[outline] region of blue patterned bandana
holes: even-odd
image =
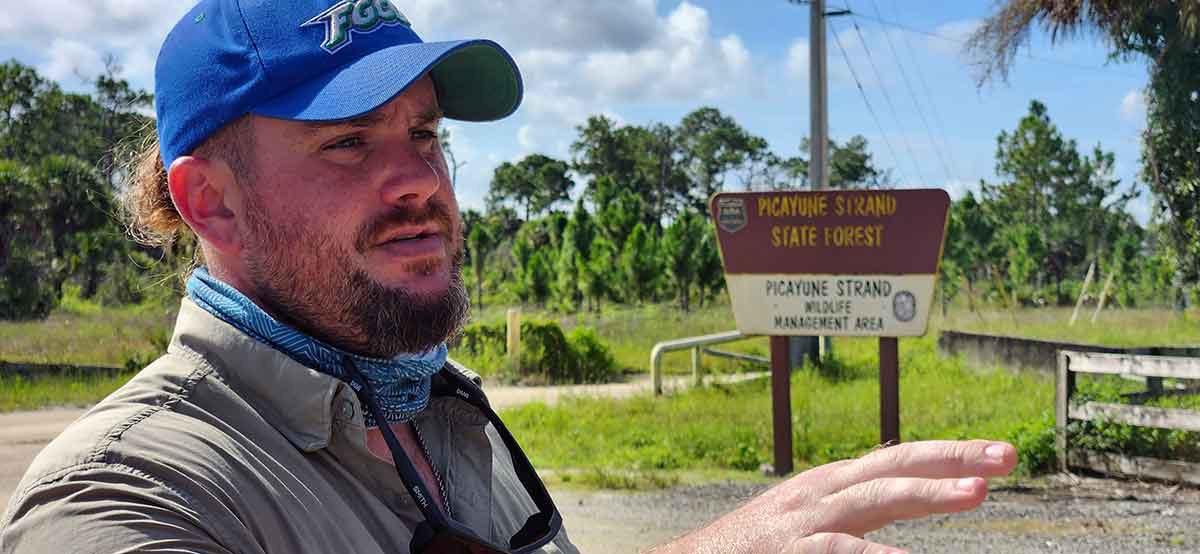
[[[233,287],[211,276],[204,267],[193,272],[187,283],[188,296],[197,304],[215,316],[255,339],[280,351],[305,366],[345,381],[349,381],[341,365],[344,357],[349,356],[374,390],[376,399],[389,423],[398,423],[410,420],[428,405],[431,388],[431,376],[439,371],[445,363],[449,351],[444,343],[423,354],[402,354],[392,359],[369,358],[342,351],[306,335],[276,320]],[[366,410],[366,424],[371,427],[377,425],[372,414]]]

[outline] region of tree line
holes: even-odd
[[[695,109],[675,124],[626,125],[597,114],[579,126],[567,160],[538,153],[500,165],[493,173],[483,211],[465,210],[466,276],[476,304],[527,302],[562,310],[595,310],[607,304],[671,302],[686,310],[720,297],[724,283],[714,232],[705,205],[715,191],[807,189],[807,141],[782,154],[715,107]],[[91,92],[70,92],[16,61],[0,64],[0,319],[45,317],[68,292],[109,305],[173,297],[171,274],[191,261],[189,246],[166,252],[130,242],[116,213],[122,175],[119,162],[153,131],[150,94],[132,88],[111,60],[103,74],[91,80]],[[952,204],[940,289],[944,302],[1050,305],[1071,303],[1088,268],[1095,263],[1102,277],[1112,274],[1116,300],[1123,305],[1176,302],[1187,298],[1176,293],[1194,282],[1198,241],[1186,240],[1200,225],[1184,208],[1157,210],[1147,226],[1130,217],[1128,204],[1145,191],[1140,183],[1121,183],[1113,176],[1114,156],[1099,145],[1084,150],[1055,126],[1044,104],[1033,100],[1026,115],[996,137],[995,182],[983,181]],[[891,171],[876,164],[865,137],[830,142],[830,188],[885,188],[895,186]],[[1144,177],[1158,207],[1184,205],[1196,157],[1164,155],[1161,143],[1142,161],[1157,171]],[[1199,121],[1200,103],[1172,104],[1180,114],[1171,121]],[[456,170],[464,162],[453,158],[453,145],[444,137],[448,160]],[[1189,149],[1193,137],[1178,140]]]
[[[91,80],[91,94],[67,92],[32,68],[13,61],[0,64],[0,319],[45,317],[59,302],[67,285],[78,288],[82,296],[110,303],[140,302],[151,289],[145,285],[152,261],[161,256],[139,249],[128,239],[117,215],[116,193],[121,176],[118,159],[133,147],[128,138],[139,136],[153,125],[153,119],[143,114],[151,108],[152,97],[119,77],[120,68],[109,57],[104,73]]]
[[[782,157],[770,152],[764,142],[712,107],[690,113],[676,125],[618,125],[604,116],[594,116],[578,127],[569,162],[537,153],[496,168],[483,213],[467,211],[469,272],[476,304],[488,301],[535,303],[564,310],[596,309],[603,303],[676,302],[681,309],[710,300],[724,288],[723,273],[705,201],[712,193],[726,189],[767,190],[806,189],[807,160],[803,156]],[[1114,155],[1098,145],[1085,152],[1053,124],[1045,105],[1035,100],[1014,128],[998,133],[995,170],[999,182],[983,181],[952,204],[943,259],[940,292],[944,303],[960,300],[973,307],[977,301],[1003,305],[1066,305],[1074,302],[1088,268],[1095,263],[1101,276],[1114,275],[1113,297],[1122,306],[1171,303],[1180,266],[1168,236],[1169,223],[1158,220],[1143,228],[1131,215],[1128,204],[1144,192],[1139,183],[1122,184],[1114,175]],[[876,167],[864,138],[856,136],[843,143],[831,142],[831,188],[891,187],[890,171]],[[567,202],[580,179],[583,191],[571,207]]]
[[[603,115],[591,116],[579,128],[570,149],[572,160],[561,160],[539,153],[497,166],[490,182],[484,212],[465,212],[470,280],[477,306],[486,304],[488,295],[501,302],[529,302],[567,311],[599,309],[605,303],[675,302],[682,310],[712,300],[725,285],[714,229],[708,217],[707,202],[711,195],[722,190],[779,190],[807,188],[808,161],[803,155],[783,156],[771,151],[765,138],[754,135],[717,108],[703,107],[685,115],[678,124],[622,125]],[[843,143],[831,141],[831,184],[838,188],[879,188],[891,185],[891,173],[876,166],[864,138],[856,135]],[[572,207],[571,192],[582,188]],[[807,142],[800,143],[797,152],[807,150]]]

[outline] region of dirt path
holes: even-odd
[[[919,554],[1052,553],[1123,554],[1200,552],[1200,491],[1109,480],[1054,478],[1051,483],[1032,488],[994,490],[982,507],[973,512],[904,522],[867,536],[871,539]],[[632,554],[704,525],[761,491],[764,486],[725,483],[638,493],[554,491],[572,540],[586,553]]]
[[[39,451],[68,425],[85,412],[79,408],[56,408],[27,412],[0,413],[0,514],[4,511],[9,498],[27,467]],[[587,396],[626,397],[650,391],[651,383],[648,376],[639,376],[628,382],[596,385],[574,385],[541,387],[487,386],[485,390],[492,405],[498,410],[533,402],[556,403],[561,399],[572,396]],[[664,380],[664,387],[671,391],[689,386],[690,377],[672,377]],[[763,377],[767,373],[751,373],[714,377],[721,382],[731,382]]]

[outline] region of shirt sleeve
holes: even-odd
[[[40,480],[14,496],[7,512],[7,523],[0,527],[0,554],[67,554],[78,553],[115,554],[122,553],[231,554],[213,535],[221,531],[206,524],[186,495],[131,467],[106,465],[68,471],[60,477]]]

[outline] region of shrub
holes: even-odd
[[[1055,446],[1056,431],[1053,412],[1045,411],[1037,418],[1021,424],[1014,429],[1008,436],[1008,441],[1016,447],[1018,454],[1018,464],[1014,472],[1019,475],[1028,476],[1055,471],[1057,462]]]
[[[0,318],[17,320],[26,319],[40,319],[46,317],[57,305],[59,299],[57,291],[51,282],[49,272],[45,269],[49,264],[42,266],[32,259],[15,257],[8,260],[7,266],[0,266]]]
[[[575,364],[576,382],[610,382],[614,376],[616,365],[615,360],[609,349],[602,343],[593,329],[587,327],[579,326],[572,331],[568,338],[571,349],[575,355]]]
[[[558,323],[550,321],[528,320],[521,323],[521,357],[519,369],[514,373],[507,361],[506,329],[504,323],[469,325],[464,329],[457,346],[477,362],[493,366],[489,368],[481,368],[485,374],[497,374],[502,380],[532,384],[549,383],[594,383],[611,381],[616,374],[616,363],[608,347],[601,342],[592,329],[580,326],[575,328],[569,335],[564,334]]]

